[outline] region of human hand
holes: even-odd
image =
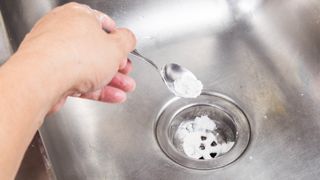
[[[0,106],[0,153],[6,155],[0,157],[0,179],[13,179],[16,173],[25,151],[36,131],[41,125],[46,115],[51,112],[56,111],[63,105],[67,97],[71,95],[109,102],[121,102],[125,100],[125,93],[134,89],[135,83],[127,74],[131,68],[131,64],[127,59],[127,54],[135,48],[135,37],[128,29],[115,28],[115,23],[107,16],[86,6],[75,3],[70,3],[55,9],[40,19],[23,41],[17,51],[0,69],[0,87],[1,91]],[[111,33],[106,33],[103,28],[107,29]]]
[[[126,98],[126,92],[132,91],[135,87],[135,81],[127,75],[130,71],[132,67],[130,61],[127,60],[127,55],[135,48],[135,38],[132,32],[126,29],[116,28],[115,23],[110,17],[100,12],[93,10],[87,6],[75,3],[69,3],[55,9],[38,21],[31,31],[25,38],[21,44],[15,56],[21,55],[35,57],[34,64],[39,67],[42,71],[49,71],[45,74],[50,81],[50,90],[49,94],[53,96],[52,108],[51,111],[58,111],[68,96],[75,96],[108,102],[123,102]],[[104,29],[111,33],[105,33]],[[46,60],[41,61],[39,57]]]

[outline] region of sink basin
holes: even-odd
[[[156,134],[158,115],[174,97],[167,90],[157,73],[147,64],[132,57],[134,68],[132,75],[137,80],[137,90],[129,94],[127,102],[117,105],[109,104],[74,98],[69,98],[63,110],[47,118],[40,131],[41,136],[56,176],[58,180],[79,179],[182,179],[186,180],[233,179],[243,180],[252,179],[317,179],[320,174],[320,60],[320,0],[295,0],[289,1],[265,0],[237,0],[233,1],[221,0],[186,1],[176,0],[153,1],[149,0],[78,0],[108,14],[118,22],[118,26],[128,27],[136,34],[138,41],[137,49],[160,65],[175,62],[191,70],[203,83],[206,92],[223,94],[241,109],[250,125],[250,142],[242,154],[231,163],[213,170],[191,168],[181,165],[168,156],[159,145]],[[21,0],[3,0],[1,3],[9,32],[16,47],[37,19],[43,14],[54,7],[67,1],[41,0],[31,0],[27,3]]]

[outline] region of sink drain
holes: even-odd
[[[176,115],[170,126],[169,131],[169,139],[173,139],[172,143],[178,151],[184,153],[189,157],[195,159],[199,159],[203,160],[212,159],[220,156],[230,151],[234,144],[236,136],[236,129],[232,122],[231,117],[219,108],[211,105],[194,105],[185,109]]]
[[[163,108],[159,114],[156,129],[157,140],[160,146],[167,156],[177,163],[186,167],[197,169],[213,169],[225,166],[233,162],[243,153],[247,146],[250,138],[250,128],[246,117],[242,110],[230,99],[222,95],[214,93],[202,93],[202,95],[194,99],[175,99],[171,101]]]

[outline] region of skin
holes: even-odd
[[[132,68],[131,63],[127,60],[127,56],[135,47],[136,40],[132,32],[126,29],[116,28],[115,23],[111,18],[100,12],[91,9],[87,6],[75,3],[70,3],[53,10],[38,21],[29,34],[27,34],[17,51],[0,69],[0,87],[1,91],[0,106],[0,170],[0,180],[14,179],[24,154],[36,131],[41,126],[46,115],[57,111],[62,107],[68,96],[73,96],[114,103],[125,102],[127,93],[135,89],[135,81],[128,74]],[[108,30],[108,34],[102,29]]]

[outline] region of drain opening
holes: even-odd
[[[214,140],[211,144],[211,146],[216,146],[217,144]]]
[[[215,158],[217,154],[218,153],[210,153],[210,156],[213,158]]]
[[[169,102],[162,110],[159,114],[156,129],[156,134],[159,145],[166,155],[174,161],[179,164],[189,168],[200,169],[213,169],[225,166],[235,161],[244,151],[249,143],[250,135],[250,127],[246,117],[242,110],[229,98],[217,93],[204,93],[198,97],[193,99],[175,99]]]
[[[184,153],[188,157],[193,159],[208,160],[221,156],[231,150],[234,144],[236,137],[236,131],[235,127],[232,123],[231,117],[221,110],[215,107],[208,105],[196,105],[185,109],[176,115],[172,121],[171,126],[169,130],[169,138],[171,135],[172,142],[174,146],[179,152]]]

